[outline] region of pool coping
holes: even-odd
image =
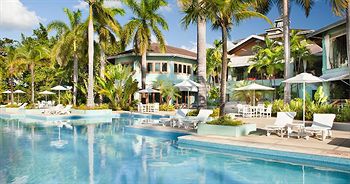
[[[273,160],[286,162],[290,163],[305,164],[312,166],[318,166],[331,168],[346,171],[350,171],[350,159],[342,157],[330,156],[317,154],[313,154],[294,151],[288,150],[281,150],[277,148],[262,148],[257,146],[245,145],[244,146],[231,143],[221,143],[216,140],[206,141],[208,140],[200,140],[200,136],[194,135],[186,135],[178,137],[178,145],[181,149],[181,147],[191,149],[197,149],[218,152],[224,151],[226,153],[233,154],[237,154],[256,157]]]

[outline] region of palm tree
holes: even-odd
[[[36,63],[43,61],[45,61],[49,59],[49,50],[43,45],[35,43],[35,41],[29,38],[25,41],[23,45],[16,50],[15,59],[25,61],[26,63],[29,67],[31,75],[31,102],[34,103],[35,101],[35,74],[34,70]]]
[[[309,44],[305,37],[306,36],[299,35],[297,31],[293,30],[292,32],[291,30],[291,35],[290,39],[291,45],[291,54],[294,59],[294,73],[297,73],[306,72],[307,63],[305,59],[310,58],[311,54],[310,49],[309,51],[308,44]]]
[[[186,27],[186,29],[188,25],[192,23],[196,23],[197,25],[197,52],[198,70],[197,74],[198,78],[198,81],[201,85],[198,90],[199,100],[199,106],[205,108],[207,105],[207,91],[206,82],[207,78],[206,55],[206,20],[205,16],[197,15],[193,10],[192,12],[192,7],[195,7],[200,4],[202,0],[178,0],[180,3],[186,15],[185,16],[182,20]]]
[[[48,31],[55,30],[59,33],[60,39],[54,47],[52,52],[53,58],[61,61],[70,58],[69,55],[72,50],[71,48],[73,45],[73,105],[76,106],[77,96],[78,73],[78,63],[77,42],[77,38],[82,37],[81,32],[78,28],[81,24],[81,10],[73,11],[69,10],[68,8],[64,8],[64,11],[67,16],[69,20],[69,25],[62,21],[57,20],[53,21],[48,24]],[[65,50],[67,52],[61,52]]]
[[[159,99],[165,98],[166,100],[166,104],[169,105],[170,105],[170,100],[174,100],[179,97],[180,97],[178,88],[173,85],[170,81],[161,79],[154,82],[154,84],[155,88],[159,89],[161,96],[161,98]],[[162,100],[160,100],[160,103],[162,103]]]
[[[141,1],[133,0],[125,0],[125,2],[135,15],[131,19],[125,26],[124,31],[125,35],[125,43],[129,43],[133,39],[134,48],[137,53],[141,55],[141,62],[142,84],[143,90],[146,86],[146,60],[147,50],[151,43],[151,37],[152,31],[160,45],[161,51],[164,52],[166,50],[164,37],[161,31],[158,26],[159,26],[164,30],[168,30],[168,25],[162,15],[158,13],[160,7],[167,6],[167,2],[164,0],[139,0]]]
[[[287,79],[291,77],[290,64],[290,60],[291,56],[290,51],[290,13],[289,14],[290,8],[290,1],[292,0],[257,0],[257,2],[256,6],[258,11],[265,14],[270,10],[273,4],[276,4],[283,16],[282,15],[283,21],[283,31],[284,59],[285,65],[284,74],[284,78]],[[305,11],[305,15],[308,16],[312,7],[314,3],[314,0],[295,0],[295,4],[296,3],[302,7]],[[284,100],[287,104],[291,99],[291,85],[287,83],[285,84],[284,93]]]
[[[20,75],[26,68],[26,63],[24,60],[20,59],[16,59],[15,53],[16,55],[16,49],[14,48],[6,48],[6,51],[7,55],[4,59],[4,60],[6,63],[7,76],[9,77],[9,82],[11,94],[11,104],[15,103],[14,102],[14,94],[13,96],[14,88],[14,79]]]
[[[277,41],[272,40],[267,37],[265,39],[265,45],[264,47],[260,46],[256,45],[258,46],[253,47],[253,49],[256,53],[256,55],[250,60],[254,63],[248,67],[247,72],[250,73],[252,69],[254,69],[262,75],[264,75],[269,79],[270,79],[271,86],[275,86],[275,78],[274,76],[279,72],[283,71],[284,66],[283,59],[283,47],[280,46]]]
[[[90,107],[94,107],[94,91],[93,93],[94,83],[93,69],[94,61],[94,21],[105,26],[107,26],[113,31],[117,34],[121,32],[121,28],[119,24],[115,24],[113,10],[106,8],[103,6],[104,0],[85,0],[89,5],[88,29],[88,87],[87,92],[88,96],[87,101],[87,106]]]
[[[213,29],[221,29],[222,43],[222,70],[221,74],[220,97],[220,117],[224,115],[224,110],[226,99],[226,89],[227,67],[227,40],[229,32],[232,28],[234,24],[239,24],[242,20],[255,17],[259,17],[264,19],[272,25],[271,21],[267,17],[260,13],[255,11],[253,8],[253,4],[247,3],[243,0],[231,0],[221,1],[203,0],[198,7],[194,7],[195,11],[204,12],[204,14],[212,24]],[[194,13],[198,15],[204,15],[201,13]]]
[[[330,4],[331,4],[333,13],[338,16],[345,16],[346,18],[346,37],[347,43],[346,43],[348,63],[349,71],[350,69],[350,64],[349,60],[350,56],[350,19],[350,1],[348,0],[329,0]]]
[[[216,80],[217,78],[219,82],[220,80],[221,72],[222,70],[221,69],[222,61],[221,63],[222,53],[222,43],[218,40],[214,40],[214,47],[212,48],[208,48],[207,51],[206,55],[207,59],[206,67],[207,79],[208,81],[212,81],[212,86],[210,87],[214,87],[215,85]]]
[[[106,77],[104,75],[105,71],[106,59],[106,52],[107,52],[113,47],[118,47],[114,50],[122,51],[122,46],[119,40],[118,42],[116,36],[121,36],[121,27],[118,21],[114,20],[113,20],[108,25],[99,23],[100,22],[95,22],[96,26],[95,26],[97,31],[96,31],[99,37],[100,55],[100,77],[102,78]],[[115,17],[117,14],[124,15],[125,13],[123,9],[115,8],[104,8],[105,11],[113,17]],[[114,31],[110,30],[109,26],[111,24],[118,28]],[[103,101],[103,97],[104,96],[100,95],[100,100],[102,104]],[[117,31],[119,32],[114,32]]]

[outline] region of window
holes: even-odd
[[[183,65],[183,73],[187,73],[187,66],[185,65]]]
[[[348,61],[347,55],[346,40],[346,35],[342,35],[334,38],[331,40],[330,57],[329,61],[330,63],[330,67],[333,68],[338,68],[346,66]]]
[[[168,68],[167,63],[162,63],[162,72],[167,72]]]
[[[191,74],[191,66],[189,64],[187,67],[187,73],[190,74]]]
[[[160,63],[155,63],[155,72],[160,72]]]
[[[182,73],[182,64],[177,65],[179,66],[178,71],[180,73]]]
[[[148,73],[153,72],[153,63],[147,63],[147,71]]]
[[[178,64],[174,64],[174,73],[178,73]]]

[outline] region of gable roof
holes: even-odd
[[[227,53],[232,54],[233,51],[241,46],[248,41],[252,39],[256,39],[258,40],[265,41],[265,38],[261,36],[255,35],[250,35],[250,36],[244,39],[239,41],[238,43],[234,45],[232,49]]]
[[[198,55],[194,52],[184,49],[171,46],[167,45],[166,46],[165,45],[166,49],[165,53],[162,53],[160,48],[160,44],[156,43],[151,43],[150,48],[149,46],[148,53],[146,54],[153,56],[174,56],[185,57],[187,58],[196,60],[197,56]],[[108,57],[111,58],[116,58],[127,55],[131,55],[136,54],[134,49],[131,49],[120,53],[115,56]]]

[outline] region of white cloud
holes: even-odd
[[[122,6],[122,4],[120,0],[105,0],[104,2],[104,6],[110,8],[121,8]],[[89,7],[88,3],[83,0],[79,0],[79,3],[73,6],[74,9],[87,10],[88,10]]]
[[[120,0],[105,0],[104,2],[104,6],[110,8],[121,8],[122,6],[122,4]]]
[[[87,10],[88,8],[88,3],[84,2],[86,1],[80,0],[79,0],[79,4],[73,6],[74,9]]]
[[[197,43],[192,41],[189,43],[192,45],[188,46],[182,45],[180,48],[184,49],[197,53]],[[214,46],[208,43],[206,43],[206,48],[211,48]]]
[[[168,6],[164,6],[160,7],[160,11],[171,12],[172,11],[172,7],[171,4],[166,5]]]
[[[37,26],[41,19],[36,13],[35,11],[31,11],[27,9],[20,0],[0,0],[0,29],[7,30],[20,30],[22,31],[31,29],[35,26]]]

